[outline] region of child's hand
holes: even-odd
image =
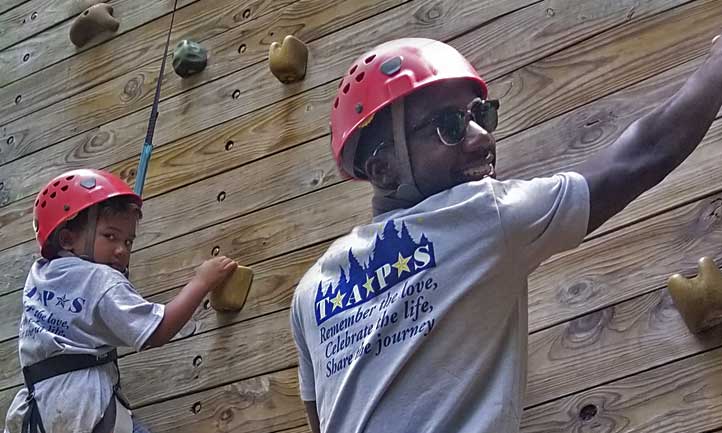
[[[224,282],[237,268],[237,263],[233,260],[224,256],[220,256],[207,260],[197,268],[194,279],[201,285],[207,288],[209,292],[213,290]]]

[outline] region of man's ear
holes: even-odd
[[[399,174],[396,165],[396,161],[387,151],[383,151],[369,157],[365,164],[365,172],[370,182],[377,188],[385,190],[394,190],[398,188],[399,184]]]
[[[62,228],[58,233],[57,237],[60,248],[64,250],[71,251],[73,250],[77,235],[70,230],[66,228]]]

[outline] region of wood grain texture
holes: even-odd
[[[503,121],[495,132],[497,136],[503,137],[536,125],[544,121],[570,111],[591,100],[597,99],[691,60],[707,53],[712,39],[718,33],[722,10],[716,0],[699,0],[626,26],[616,27],[516,71],[491,84],[489,94],[501,98]]]
[[[421,32],[447,40],[469,31],[483,22],[481,13],[490,18],[507,13],[526,4],[532,0],[509,0],[501,3],[488,0],[480,2],[458,4],[457,8],[439,9],[433,0],[425,0],[420,3],[409,3],[391,10],[387,14],[379,15],[308,44],[311,58],[305,80],[291,85],[282,85],[268,70],[268,65],[264,63],[257,64],[161,102],[159,119],[156,130],[155,142],[160,145],[216,125],[341,77],[354,58],[383,38],[393,38]],[[114,138],[115,146],[131,146],[136,149],[143,139],[147,125],[147,112],[139,111],[77,136],[62,144],[95,142],[96,146]],[[10,131],[0,130],[0,164],[12,161],[25,154],[45,148],[41,144],[23,143],[22,136],[15,137]],[[5,183],[5,193],[10,195],[11,185],[8,180],[2,179]],[[383,34],[369,33],[368,28],[383,29]],[[14,136],[15,143],[9,147],[7,140],[10,136]]]
[[[4,50],[0,51],[0,67],[4,72],[0,78],[0,88],[24,77],[41,70],[62,60],[73,56],[79,51],[87,51],[91,48],[101,44],[105,41],[116,37],[146,23],[170,13],[173,7],[173,1],[166,0],[148,3],[138,0],[114,0],[112,4],[114,11],[114,16],[121,22],[118,31],[112,34],[104,34],[97,37],[82,48],[75,47],[69,40],[69,30],[72,25],[72,20],[68,20],[37,35]],[[181,8],[199,0],[178,0],[178,7]]]
[[[295,368],[238,382],[214,389],[142,408],[133,412],[155,433],[169,432],[180,433],[219,432],[250,433],[262,433],[295,427],[306,423],[305,410],[298,396],[297,370]]]
[[[31,0],[5,13],[0,14],[0,51],[68,19],[74,18],[84,11],[78,6],[79,0]]]
[[[722,350],[719,349],[686,359],[606,385],[527,410],[522,421],[521,433],[557,433],[580,432],[619,433],[625,432],[646,433],[701,433],[720,428],[722,407]]]
[[[137,79],[156,80],[171,17],[166,15],[124,34],[117,35],[99,46],[79,52],[75,55],[37,71],[30,75],[0,88],[0,126],[77,94],[150,63],[156,67],[154,76],[146,78],[140,74],[132,75]],[[202,41],[254,20],[288,5],[298,0],[247,0],[229,5],[226,0],[201,0],[177,11],[171,36],[171,49],[180,40],[188,37]],[[22,102],[18,105],[13,103],[18,94],[22,94]],[[116,97],[126,89],[122,86],[113,93]],[[129,92],[132,97],[134,87],[132,82]],[[126,53],[123,57],[117,53]]]
[[[38,245],[35,241],[28,241],[18,246],[3,252],[0,256],[0,269],[2,269],[2,278],[0,278],[0,299],[7,294],[18,290],[24,286],[25,278],[32,263],[40,257]]]
[[[20,5],[29,1],[30,0],[4,0],[0,5],[0,13],[4,13]]]
[[[330,9],[326,0],[301,0],[286,8],[251,21],[203,42],[203,46],[211,53],[211,62],[201,73],[189,79],[181,79],[171,67],[166,68],[164,76],[163,99],[167,99],[262,61],[267,73],[268,66],[265,61],[270,43],[281,38],[287,33],[293,33],[303,40],[310,42],[368,18],[398,4],[402,0],[390,0],[383,2],[371,0],[345,0],[337,2],[336,7]],[[147,110],[152,104],[161,62],[153,62],[88,90],[4,125],[4,136],[15,136],[13,151],[7,158],[21,157],[134,112],[147,118]],[[242,43],[245,47],[243,54],[239,53],[239,47]]]
[[[0,202],[7,203],[32,193],[39,188],[44,179],[39,173],[58,172],[63,168],[87,165],[104,167],[114,157],[119,158],[123,155],[129,157],[136,152],[132,147],[119,146],[114,133],[103,131],[84,138],[90,140],[86,143],[84,139],[70,140],[61,144],[63,150],[51,148],[46,150],[44,154],[51,151],[52,157],[39,161],[35,160],[27,161],[21,160],[16,164],[12,163],[4,167],[8,178],[0,180],[5,182],[5,187],[0,193]],[[327,122],[325,110],[310,113],[305,117],[307,122],[313,119],[323,125]],[[192,137],[187,140],[178,140],[182,143],[175,142],[175,146],[183,145],[187,149],[198,143]],[[548,46],[536,46],[537,55],[541,55],[556,47],[555,43]],[[227,142],[216,134],[202,132],[205,141],[211,135],[221,143]],[[173,179],[173,173],[168,173],[173,167],[162,167],[169,178]],[[327,94],[331,94],[335,89],[331,83],[326,88]],[[285,113],[290,112],[281,104],[277,109]],[[521,11],[530,14],[528,20],[539,11],[533,10],[534,14],[526,10]],[[59,168],[55,161],[64,161]],[[283,137],[296,133],[284,132]],[[138,127],[138,134],[142,134],[142,128]],[[133,173],[132,167],[125,173]],[[23,172],[23,176],[14,175]],[[289,125],[297,125],[294,121]],[[161,148],[163,143],[157,143]],[[177,154],[184,154],[180,150]],[[16,208],[13,213],[19,212]],[[148,183],[153,184],[149,178]]]
[[[719,247],[722,240],[722,194],[717,194],[585,243],[575,250],[555,256],[543,264],[529,279],[529,320],[533,325],[532,330],[538,330],[573,318],[583,312],[596,310],[665,286],[667,278],[674,273],[695,273],[699,257],[709,256],[722,261],[722,252]]]
[[[203,45],[213,54],[212,62],[202,73],[189,80],[181,80],[170,68],[165,73],[163,94],[165,99],[229,74],[266,58],[270,42],[289,32],[307,42],[311,42],[331,32],[357,22],[400,4],[401,0],[382,2],[368,0],[360,1],[336,1],[333,8],[328,8],[328,2],[317,0],[302,0],[280,11],[249,22],[204,41]],[[551,52],[625,21],[629,15],[627,9],[638,3],[627,0],[618,0],[612,3],[584,2],[561,8],[559,14],[551,14],[547,2],[535,4],[491,23],[480,32],[463,36],[457,45],[461,50],[469,50],[481,40],[498,41],[479,58],[478,66],[487,76],[486,68],[494,67],[490,72],[508,71],[540,58],[546,53],[538,47],[545,47]],[[58,99],[58,103],[5,125],[8,134],[15,137],[17,145],[33,149],[53,144],[143,108],[151,104],[160,62],[155,62],[112,79],[74,97],[60,99],[73,85],[72,81],[65,84],[65,90],[57,94],[50,89],[42,92]],[[526,44],[521,56],[511,46],[518,46],[519,34],[510,34],[502,38],[497,37],[507,28],[523,29],[528,32],[528,23],[534,20],[543,22],[532,35],[521,38]],[[638,5],[637,15],[641,17],[681,4],[678,0],[662,2],[644,2]],[[244,48],[243,54],[238,54],[241,43]],[[41,87],[54,86],[50,83],[43,83]],[[42,124],[42,128],[26,126]],[[126,69],[127,65],[119,65],[119,69]]]
[[[155,149],[147,173],[144,196],[148,204],[156,196],[192,182],[233,168],[248,164],[301,143],[306,139],[324,136],[329,130],[326,112],[335,95],[336,86],[330,85],[316,88],[303,94],[261,109],[208,130],[202,131]],[[52,152],[59,147],[49,148],[42,153],[49,157],[46,162],[37,161],[41,170],[48,172],[59,172],[70,167],[94,166],[103,168],[105,161],[125,157],[129,158],[105,168],[133,185],[139,158],[137,150],[116,148],[110,143],[101,147],[88,147],[68,156]],[[0,229],[3,235],[0,239],[1,249],[32,239],[32,207],[35,193],[29,197],[0,208]],[[283,124],[284,128],[279,131],[278,124]]]
[[[590,313],[564,323],[530,335],[528,350],[528,386],[525,401],[526,406],[534,406],[551,400],[669,363],[722,345],[722,328],[717,328],[699,337],[691,334],[674,305],[666,289],[661,289],[610,307]]]

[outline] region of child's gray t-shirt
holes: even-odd
[[[23,309],[19,333],[19,348],[20,364],[24,367],[61,354],[83,354],[100,355],[119,347],[131,347],[140,352],[164,316],[164,305],[149,302],[142,298],[123,274],[108,266],[94,263],[75,257],[64,257],[51,260],[41,259],[33,264],[24,286]],[[35,395],[46,432],[69,431],[79,433],[90,432],[102,416],[113,394],[112,388],[117,381],[117,373],[113,362],[102,366],[69,373],[37,383]],[[9,409],[6,419],[5,433],[20,433],[26,406],[27,389],[23,388],[16,396]]]
[[[498,181],[491,179],[463,184],[433,196],[411,208],[379,216],[335,242],[299,282],[292,305],[291,325],[298,349],[301,399],[316,402],[322,432],[367,433],[518,433],[526,380],[527,342],[527,276],[547,257],[580,244],[586,232],[589,214],[589,192],[585,179],[575,172],[527,181]]]

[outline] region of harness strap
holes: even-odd
[[[22,433],[46,433],[35,396],[35,385],[50,378],[75,371],[103,365],[112,362],[116,363],[117,369],[117,349],[99,356],[78,354],[60,355],[46,359],[30,366],[23,367],[22,371],[24,380],[28,393],[26,401],[28,405],[28,410],[23,419]],[[111,401],[114,409],[115,401],[115,394],[119,392],[119,382],[113,387],[114,395]],[[100,424],[105,425],[109,420],[104,421],[107,415],[111,416],[106,411]]]

